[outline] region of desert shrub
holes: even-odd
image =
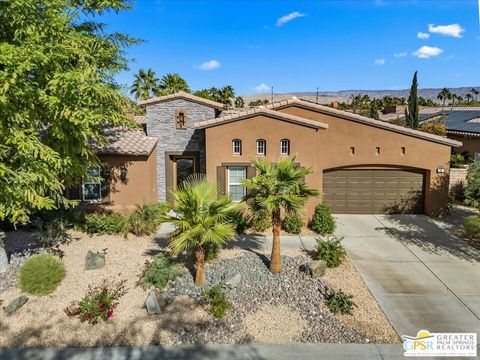
[[[476,215],[472,216],[469,216],[464,219],[463,231],[466,237],[473,238],[479,238],[480,236],[480,216]]]
[[[347,294],[341,290],[337,291],[330,289],[328,289],[325,295],[326,304],[330,311],[335,314],[345,314],[352,315],[353,313],[354,307],[358,307],[353,300],[353,295]]]
[[[217,318],[222,318],[231,306],[230,302],[228,298],[224,293],[220,285],[215,285],[215,286],[206,290],[203,294],[205,300],[209,303],[210,307],[210,311],[213,316]]]
[[[480,162],[475,162],[470,165],[467,176],[467,182],[464,193],[465,199],[465,204],[480,209]]]
[[[64,263],[57,257],[50,254],[37,254],[39,255],[34,255],[24,262],[19,271],[18,281],[20,288],[24,291],[33,295],[46,295],[53,292],[64,278],[66,273]]]
[[[341,243],[342,238],[332,237],[334,238],[321,239],[323,238],[316,238],[317,245],[316,250],[317,254],[317,258],[326,262],[327,267],[331,268],[339,266],[342,262],[347,253]]]
[[[41,224],[36,232],[36,236],[40,241],[43,247],[50,249],[57,247],[61,244],[69,241],[71,238],[68,232],[68,225],[64,219],[60,218],[47,222]]]
[[[463,155],[461,154],[452,154],[450,160],[450,167],[453,168],[462,168],[465,163],[465,159]]]
[[[310,228],[319,234],[324,235],[332,234],[336,228],[336,224],[334,219],[332,215],[331,216],[331,211],[328,205],[324,204],[319,204],[315,207],[315,211],[310,223]]]
[[[429,121],[424,121],[420,126],[420,130],[428,133],[440,136],[446,136],[447,132],[447,128],[444,122],[435,120],[431,120]]]
[[[405,126],[406,123],[405,119],[403,119],[399,117],[396,118],[389,121],[392,124],[400,126]]]
[[[156,231],[161,222],[161,217],[166,213],[167,209],[166,203],[157,203],[153,204],[149,204],[137,205],[135,210],[127,217],[126,224],[123,229],[125,237],[129,232],[133,234],[138,236],[149,235]]]
[[[249,219],[249,227],[255,231],[258,232],[263,232],[265,231],[272,226],[271,216],[269,212],[263,210],[253,211],[252,209],[252,214]]]
[[[174,262],[168,254],[164,253],[160,253],[155,256],[151,262],[146,262],[145,270],[143,272],[138,283],[140,285],[145,289],[147,289],[152,286],[161,289],[165,287],[169,282],[182,273],[182,271],[178,265]]]
[[[301,216],[289,215],[287,215],[284,220],[283,223],[283,227],[286,232],[293,234],[299,234],[301,233],[304,222]]]
[[[118,234],[124,232],[126,224],[126,220],[125,217],[117,213],[107,214],[101,214],[93,213],[87,215],[85,221],[85,228],[87,233],[92,234],[101,234],[99,235],[107,234],[109,235],[114,234]]]
[[[89,324],[94,325],[98,323],[100,319],[107,321],[113,314],[114,309],[119,305],[119,298],[126,294],[127,290],[125,286],[125,281],[123,280],[112,286],[105,281],[102,286],[94,287],[89,286],[88,294],[83,299],[78,302],[74,302],[63,310],[67,315],[74,317],[78,316],[81,322],[87,321]]]

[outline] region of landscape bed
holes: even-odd
[[[187,270],[167,286],[163,294],[168,304],[162,311],[162,315],[148,315],[143,305],[149,291],[138,284],[145,262],[163,250],[153,236],[123,238],[118,235],[89,236],[79,232],[73,232],[73,241],[61,247],[64,252],[63,260],[66,270],[66,277],[51,295],[39,297],[28,295],[28,302],[14,314],[8,316],[2,311],[0,317],[0,346],[8,347],[15,346],[98,346],[129,345],[234,343],[256,342],[262,343],[323,342],[398,342],[399,338],[348,258],[339,268],[329,269],[320,281],[300,271],[299,267],[309,260],[301,251],[282,251],[283,270],[282,274],[271,274],[265,264],[269,254],[238,249],[222,250],[218,258],[207,265],[204,289],[194,287],[192,274]],[[73,301],[77,301],[85,295],[89,286],[100,286],[105,278],[113,283],[125,279],[127,292],[121,299],[111,318],[94,326],[67,316],[63,310]],[[222,319],[213,318],[202,294],[204,290],[219,283],[223,284],[238,273],[242,276],[240,282],[233,287],[224,286],[224,291],[231,303],[231,307]],[[333,315],[325,305],[322,293],[326,286],[352,293],[357,306],[352,315]],[[97,270],[84,271],[85,254],[90,250],[102,252],[105,248],[107,253],[105,266]],[[23,292],[14,286],[0,294],[4,306]]]

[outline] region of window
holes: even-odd
[[[380,155],[380,147],[376,147],[376,154],[377,156]]]
[[[355,155],[355,147],[351,147],[350,150],[351,155]]]
[[[475,162],[479,162],[480,160],[480,153],[476,152],[475,152],[474,156],[474,160]]]
[[[283,139],[282,141],[281,139],[280,150],[281,155],[289,155],[290,151],[290,143],[288,139]]]
[[[401,154],[404,155],[406,154],[406,148],[405,147],[401,147]]]
[[[101,185],[99,181],[100,174],[100,167],[92,167],[88,169],[87,174],[87,178],[84,180],[82,185],[83,201],[89,201],[94,202],[101,201]]]
[[[186,110],[184,109],[177,109],[176,112],[176,128],[179,129],[186,129],[187,127]]]
[[[257,154],[260,155],[265,155],[266,153],[266,141],[262,139],[258,140],[257,141]]]
[[[241,140],[239,139],[234,139],[232,142],[232,151],[234,155],[241,155]]]
[[[245,195],[246,191],[245,187],[241,184],[241,180],[246,178],[246,167],[228,167],[228,191],[230,198],[234,201],[241,201]]]

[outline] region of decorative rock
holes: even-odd
[[[300,271],[306,274],[311,277],[313,277],[313,271],[309,264],[302,264],[301,266],[300,264],[299,271]]]
[[[154,289],[152,289],[149,293],[146,299],[144,306],[147,310],[148,315],[158,315],[162,313],[162,308],[166,307],[166,302],[164,298]]]
[[[91,251],[88,251],[85,260],[85,270],[92,270],[102,268],[105,264],[105,254]]]
[[[237,273],[237,274],[230,278],[225,281],[225,286],[231,289],[233,289],[237,287],[240,284],[242,277],[240,273]]]
[[[13,314],[18,310],[28,301],[28,297],[22,295],[18,297],[13,300],[4,308],[4,312],[8,315],[12,315]]]
[[[4,247],[4,243],[3,239],[4,237],[4,233],[0,231],[0,273],[3,273],[7,271],[9,263],[7,255]]]
[[[325,273],[327,266],[325,261],[321,260],[314,260],[309,262],[309,265],[313,273],[313,276],[317,278],[318,278],[322,277]]]

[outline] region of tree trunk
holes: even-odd
[[[195,263],[195,267],[196,271],[195,276],[195,285],[198,286],[202,286],[204,282],[204,274],[205,258],[205,254],[204,250],[202,246],[198,246],[198,247],[195,253],[196,262]]]
[[[281,267],[280,244],[281,220],[280,211],[274,211],[272,215],[273,235],[272,249],[270,265],[270,271],[273,273],[277,273],[281,272]]]
[[[9,266],[8,259],[4,246],[4,240],[3,242],[4,233],[0,231],[0,273],[6,272]]]

